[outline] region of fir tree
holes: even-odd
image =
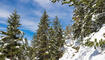
[[[49,23],[48,16],[45,10],[43,15],[44,16],[42,16],[39,24],[39,28],[37,32],[37,34],[38,46],[39,50],[38,48],[38,54],[37,55],[39,59],[40,60],[44,60],[48,59],[48,52],[49,54],[48,49],[48,45],[47,47],[48,43],[48,38],[47,34],[48,34]]]
[[[27,50],[28,48],[27,53],[27,55],[28,59],[26,60],[37,60],[33,58],[35,58],[34,53],[35,55],[33,48],[30,46],[28,46]]]
[[[3,41],[1,40],[2,38],[0,35],[0,60],[5,60],[5,55],[1,52],[3,52]]]
[[[28,50],[29,46],[27,38],[25,38],[24,40],[23,38],[22,44],[23,42],[21,49],[20,48],[21,52],[19,55],[19,60],[28,60],[29,56],[28,54],[29,52],[29,48]]]
[[[37,36],[34,32],[33,38],[31,44],[33,48],[36,48],[37,42]]]
[[[55,34],[54,33],[55,37],[56,42],[55,40],[56,49],[57,47],[55,54],[56,52],[57,57],[56,58],[57,60],[62,56],[63,52],[62,47],[63,49],[64,41],[65,43],[63,36],[63,31],[61,27],[60,23],[57,16],[56,17],[54,21],[54,25],[53,23]]]
[[[30,52],[32,52],[31,60],[36,60],[38,48],[37,47],[38,43],[39,44],[37,39],[37,35],[35,33],[33,36],[32,43],[31,41],[32,48]]]
[[[58,45],[57,47],[56,44],[57,46],[57,41],[55,37],[55,30],[51,27],[50,27],[48,32],[49,34],[49,40],[48,45],[49,51],[48,49],[49,53],[48,56],[49,54],[49,60],[58,60],[57,57],[58,57],[57,53],[59,49]]]
[[[21,41],[22,41],[23,36],[23,32],[22,32],[17,28],[21,26],[20,21],[20,16],[17,14],[16,9],[12,14],[11,16],[10,14],[10,18],[9,16],[8,21],[7,32],[2,31],[1,34],[5,35],[4,36],[4,38],[2,38],[3,44],[1,45],[3,45],[2,49],[3,47],[2,54],[7,58],[11,58],[9,59],[14,60],[19,57],[19,55],[21,52],[20,48],[22,47]]]

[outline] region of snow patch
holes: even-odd
[[[65,47],[65,52],[64,52],[64,55],[59,60],[105,60],[105,50],[102,51],[101,49],[101,47],[96,47],[96,49],[94,48],[94,46],[93,47],[87,47],[82,45],[81,46],[79,46],[81,48],[78,51],[72,47],[75,46],[76,43],[76,41],[72,42],[72,40],[71,39],[67,39],[65,42],[67,43],[64,46]],[[105,23],[103,26],[98,32],[95,32],[91,34],[89,36],[84,38],[84,41],[83,42],[85,42],[86,40],[90,38],[90,41],[93,41],[94,43],[95,39],[97,39],[97,42],[99,42],[102,39],[105,40],[104,34],[105,34]],[[73,44],[72,46],[68,46],[68,45]],[[72,43],[71,43],[72,42]]]

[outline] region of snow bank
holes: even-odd
[[[94,60],[94,56],[96,59],[98,54],[100,56],[101,55],[100,52],[99,53],[97,49],[94,49],[94,47],[90,48],[89,47],[85,47],[81,46],[79,50],[79,52],[78,52],[74,49],[71,47],[67,47],[67,49],[66,49],[64,54],[62,58],[58,59],[61,60]],[[103,55],[102,57],[104,58]],[[105,55],[104,54],[104,56],[105,56]],[[101,60],[102,60],[102,59],[101,58]]]
[[[82,46],[78,46],[81,48],[77,51],[77,50],[73,48],[71,48],[75,45],[69,46],[68,45],[72,44],[69,38],[67,41],[66,39],[67,46],[66,44],[64,45],[65,49],[64,55],[62,56],[63,57],[58,60],[105,60],[105,50],[101,51],[100,52],[101,48],[100,47],[96,47],[96,48],[95,50],[93,45],[93,47],[88,47],[80,45]],[[95,32],[89,35],[88,37],[84,38],[85,40],[89,38],[90,38],[90,41],[95,41],[96,38],[98,43],[99,41],[99,40],[103,39],[104,41],[105,39],[105,34],[104,36],[105,32],[105,25],[103,25],[103,27],[97,32]],[[74,44],[75,44],[75,43],[74,42]]]
[[[92,60],[104,60],[105,58],[105,52],[104,54],[100,54],[96,56],[93,57]]]

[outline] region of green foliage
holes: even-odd
[[[37,44],[38,50],[37,48],[38,52],[37,50],[37,56],[39,59],[40,60],[44,60],[48,59],[48,54],[47,56],[46,52],[50,53],[48,51],[48,33],[49,23],[48,16],[45,10],[43,15],[44,16],[42,16],[39,24],[39,28],[37,32],[37,38],[38,42],[37,40],[38,46]]]
[[[34,34],[33,39],[31,43],[31,46],[33,47],[29,47],[29,51],[31,51],[29,53],[30,57],[29,55],[30,60],[36,60],[35,57],[37,57],[38,52],[37,54],[38,50],[39,49],[41,48],[38,48],[39,42],[38,44],[37,36],[38,35]]]
[[[102,26],[105,22],[104,18],[105,19],[104,13],[105,11],[105,3],[104,5],[105,1],[105,0],[54,0],[54,2],[61,1],[63,4],[67,4],[76,8],[74,10],[73,20],[75,21],[73,25],[72,26],[72,30],[73,28],[72,32],[74,36],[74,39],[81,39],[81,40],[88,35],[93,32],[97,32],[99,28],[103,27]],[[92,21],[93,15],[97,15],[98,14],[100,15],[96,17],[95,16],[95,21]],[[102,13],[104,14],[99,14],[101,13]]]
[[[22,47],[20,49],[21,52],[18,56],[20,57],[17,59],[22,60],[27,60],[25,59],[30,56],[28,54],[29,52],[29,48],[28,50],[29,47],[27,38],[25,38],[23,42]]]
[[[105,40],[101,40],[103,39],[99,40],[99,41],[98,43],[96,38],[94,42],[87,40],[87,43],[86,41],[85,46],[89,46],[90,47],[94,46],[96,48],[97,47],[101,47],[102,49],[105,48]]]
[[[25,59],[32,60],[58,60],[61,56],[62,58],[63,52],[63,46],[65,41],[64,40],[63,34],[63,30],[61,26],[57,16],[56,17],[54,21],[52,26],[50,27],[48,16],[45,10],[44,13],[40,20],[39,27],[38,25],[39,29],[37,30],[37,34],[34,34],[32,42],[32,44],[30,47],[28,44],[27,38],[24,39],[24,37],[23,39],[24,33],[18,29],[21,25],[20,22],[20,16],[17,14],[16,9],[10,16],[8,19],[7,31],[6,32],[4,31],[0,31],[0,32],[3,36],[3,37],[0,41],[0,53],[3,53],[1,54],[0,55],[0,60],[5,60],[5,58],[8,58],[12,60],[16,60],[17,57],[20,60],[27,60]]]
[[[102,38],[99,42],[99,46],[102,48],[105,48],[105,40],[102,40]]]
[[[57,16],[55,19],[52,26],[50,28],[49,23],[48,16],[46,12],[47,11],[45,11],[40,21],[39,25],[39,29],[37,30],[37,34],[34,34],[32,42],[32,47],[30,47],[30,53],[33,54],[29,57],[32,57],[29,59],[34,60],[36,60],[35,57],[39,59],[37,60],[58,60],[63,54],[63,50],[62,50],[64,42],[63,36],[61,35],[63,35],[63,31],[61,27],[60,22],[59,23]],[[32,52],[34,53],[31,53]]]
[[[63,36],[63,31],[61,27],[60,22],[59,23],[57,16],[54,22],[54,27],[55,33],[55,37],[57,41],[58,46],[57,44],[57,46],[62,47],[64,43],[64,40],[62,34]]]
[[[63,35],[63,31],[61,27],[60,23],[57,16],[56,17],[53,23],[53,29],[52,26],[49,30],[49,38],[50,38],[49,43],[50,45],[49,46],[50,50],[49,48],[50,52],[51,57],[50,55],[51,60],[53,60],[51,59],[58,60],[61,56],[62,58],[63,52],[63,50],[62,50],[64,43],[64,39],[62,35]]]
[[[8,21],[7,32],[1,31],[1,34],[6,36],[3,37],[5,38],[0,39],[3,41],[1,45],[2,45],[2,49],[1,53],[3,53],[3,57],[4,56],[11,59],[11,60],[17,58],[15,57],[19,57],[19,55],[21,52],[21,50],[22,44],[18,42],[22,41],[23,35],[23,33],[17,28],[20,27],[21,23],[20,25],[19,20],[20,16],[17,14],[16,9],[12,14],[11,16],[10,14],[10,18],[9,16]]]
[[[85,46],[89,46],[90,47],[94,46],[94,42],[88,40],[90,40],[89,38],[85,44]]]
[[[0,55],[0,60],[5,60],[5,57]]]

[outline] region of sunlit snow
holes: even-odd
[[[67,46],[71,44],[70,42],[72,41],[71,39],[68,39],[68,41],[66,40],[66,42],[67,44],[64,45],[65,49],[64,55],[59,60],[105,60],[105,50],[102,51],[100,47],[98,47],[95,49],[94,46],[93,47],[86,47],[86,46],[83,46],[81,45],[79,51],[77,52],[75,49],[72,48],[73,47],[73,45],[72,46]],[[103,34],[105,33],[105,25],[103,25],[103,27],[98,32],[95,32],[89,35],[88,37],[85,37],[84,39],[92,38],[90,39],[90,41],[94,41],[95,39],[97,39],[98,43],[100,39],[102,39],[105,40],[105,38]],[[71,41],[70,40],[71,40]],[[72,43],[73,43],[73,42]],[[69,43],[69,44],[68,44]]]

